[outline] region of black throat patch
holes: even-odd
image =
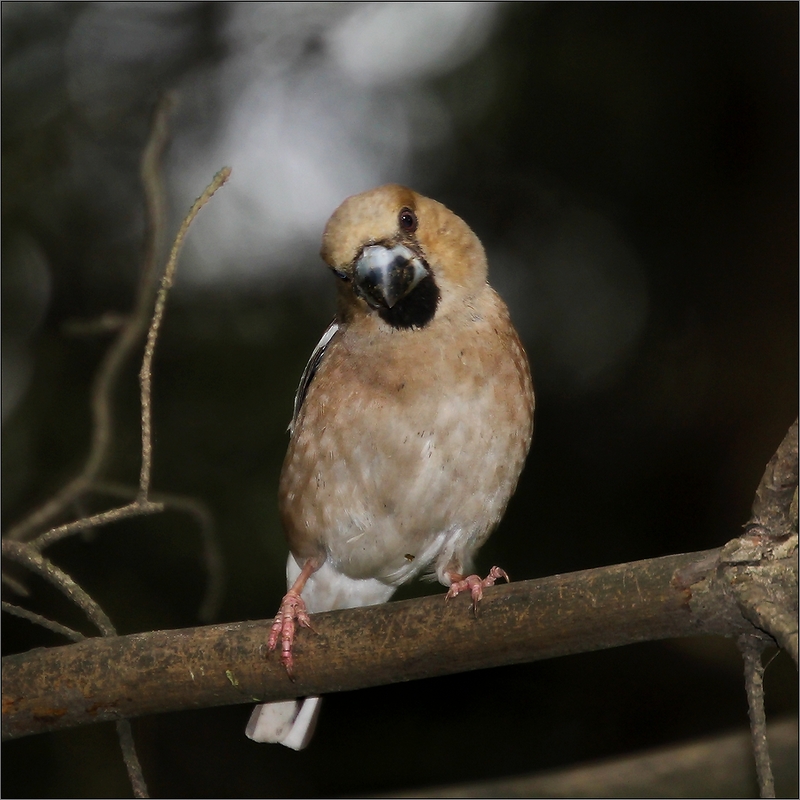
[[[392,309],[384,308],[378,311],[381,318],[392,327],[400,329],[423,328],[434,318],[440,298],[440,291],[432,275],[428,274],[413,290],[410,294],[401,300]]]

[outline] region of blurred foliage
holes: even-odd
[[[470,223],[486,244],[495,285],[508,300],[531,357],[538,392],[533,452],[505,521],[480,555],[481,568],[497,562],[518,579],[721,545],[740,532],[765,465],[797,413],[798,375],[798,8],[789,3],[639,4],[525,3],[506,6],[487,45],[457,69],[426,79],[452,116],[449,139],[414,156],[415,188],[447,204]],[[65,323],[129,308],[142,254],[143,214],[137,168],[156,94],[189,75],[215,69],[225,52],[218,35],[227,4],[165,4],[161,23],[173,42],[132,70],[102,114],[76,108],[63,60],[89,4],[3,4],[3,521],[6,528],[51,494],[82,462],[88,443],[88,384],[108,340],[68,337]],[[741,662],[732,641],[655,644],[329,697],[314,741],[301,755],[244,738],[248,706],[172,714],[133,722],[143,765],[153,796],[239,797],[349,795],[530,772],[680,740],[747,724]],[[228,571],[221,621],[268,617],[283,594],[286,547],[278,524],[275,494],[296,380],[334,308],[328,275],[296,281],[267,271],[259,282],[181,290],[181,276],[193,268],[184,257],[156,356],[154,385],[155,489],[200,497],[213,511]],[[205,582],[199,537],[191,518],[171,513],[124,523],[58,544],[50,554],[103,605],[121,632],[194,625]],[[112,796],[130,793],[112,725],[12,741],[5,746],[3,793],[8,796]],[[134,359],[118,392],[116,453],[109,477],[134,483],[138,469],[138,397]],[[781,654],[766,672],[768,715],[797,710],[796,672]],[[6,653],[61,642],[18,619],[5,619],[2,640]],[[78,616],[44,586],[31,581],[31,608],[73,622]],[[107,499],[92,496],[75,513],[103,509]],[[400,598],[431,589],[417,585],[401,589]],[[221,164],[202,165],[209,180]]]

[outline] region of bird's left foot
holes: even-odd
[[[272,626],[268,642],[268,650],[271,652],[275,650],[280,639],[281,645],[281,660],[290,678],[293,672],[293,644],[296,627],[295,623],[313,630],[304,602],[297,591],[289,590],[283,599],[278,613]]]
[[[483,596],[483,589],[494,585],[497,579],[502,578],[507,582],[511,582],[508,574],[501,568],[494,566],[490,571],[488,576],[483,580],[477,575],[472,575],[464,577],[454,576],[452,582],[445,599],[448,600],[456,596],[463,591],[469,590],[471,594],[473,611],[477,617],[478,609],[478,604]]]

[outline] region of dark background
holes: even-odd
[[[488,36],[465,60],[401,80],[385,92],[426,91],[449,121],[432,143],[411,146],[378,180],[399,180],[447,204],[473,227],[488,248],[491,280],[508,301],[532,362],[537,396],[536,428],[529,462],[504,521],[478,558],[482,571],[497,562],[519,579],[719,546],[740,532],[764,467],[798,412],[798,8],[795,3],[635,4],[525,4],[494,7]],[[212,153],[236,91],[218,104],[201,91],[238,53],[219,33],[239,11],[236,4],[108,4],[113,30],[85,23],[93,4],[3,3],[3,527],[40,504],[82,466],[89,435],[88,386],[109,339],[69,336],[64,323],[130,307],[142,254],[143,216],[138,164],[156,95],[175,86],[182,92],[166,168],[174,223],[221,165],[232,162],[233,178],[196,221],[189,239],[214,228],[248,163],[191,158],[201,182],[187,194],[179,176],[184,140]],[[249,706],[162,715],[133,722],[144,770],[154,796],[211,797],[350,795],[505,776],[631,752],[746,725],[741,659],[732,640],[688,640],[653,644],[327,697],[314,742],[301,754],[245,739]],[[277,519],[275,495],[294,390],[307,357],[332,314],[332,282],[315,253],[325,218],[346,194],[369,188],[355,179],[295,247],[245,253],[246,228],[258,229],[258,215],[214,240],[226,263],[254,263],[249,272],[192,280],[198,249],[185,252],[158,347],[154,377],[155,489],[203,499],[213,514],[226,565],[227,590],[216,621],[269,617],[283,594],[286,549]],[[47,553],[99,600],[121,633],[195,625],[205,578],[196,524],[175,511],[123,523],[58,544]],[[4,796],[110,796],[130,793],[112,724],[9,742],[4,747]],[[138,473],[137,354],[124,375],[117,398],[118,427],[110,477],[135,484]],[[294,38],[304,39],[286,70],[300,72],[326,57],[326,30],[358,7],[344,6],[309,26],[298,9]],[[797,710],[796,670],[780,653],[766,671],[768,718]],[[2,629],[5,654],[62,641],[8,616]],[[29,607],[76,624],[79,617],[50,590],[32,579]],[[102,54],[135,52],[143,18],[159,46],[113,75]],[[74,514],[100,510],[105,500],[92,495]],[[76,75],[82,67],[97,75],[77,93]],[[432,590],[417,584],[400,590],[398,598]]]

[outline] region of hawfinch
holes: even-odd
[[[423,572],[434,573],[452,597],[468,589],[476,608],[484,588],[507,574],[495,566],[484,580],[471,573],[473,556],[499,522],[518,481],[532,438],[534,402],[529,363],[505,304],[487,282],[487,262],[483,246],[465,222],[441,204],[398,185],[386,185],[344,200],[325,227],[321,255],[336,277],[338,313],[310,357],[295,398],[289,444],[280,479],[279,510],[290,549],[287,567],[287,591],[271,631],[269,650],[280,642],[282,663],[291,675],[295,624],[309,627],[308,613],[388,602],[397,587]],[[303,749],[312,734],[320,697],[258,705],[246,729],[250,738]]]

